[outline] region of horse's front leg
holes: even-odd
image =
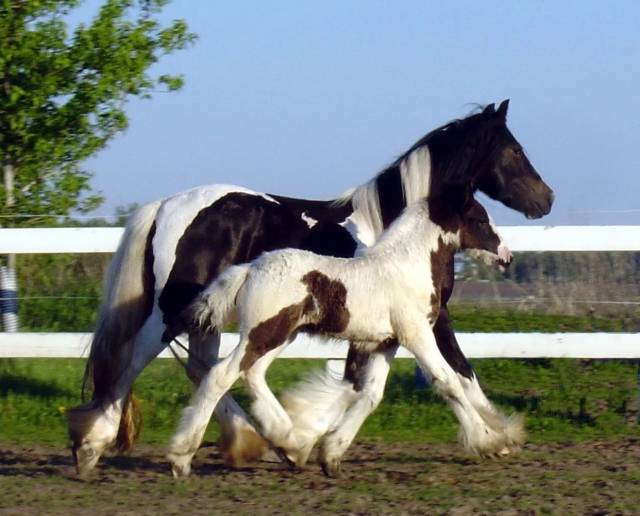
[[[350,364],[357,363],[358,367],[349,369],[348,363],[345,377],[351,380],[357,393],[357,399],[345,413],[333,430],[322,439],[319,454],[319,459],[326,476],[336,476],[340,473],[342,457],[352,442],[367,417],[375,410],[382,400],[391,362],[397,350],[397,342],[381,344],[378,351],[371,353],[355,353],[350,350],[350,357],[360,356]]]
[[[503,434],[505,439],[505,447],[499,452],[502,456],[517,450],[521,447],[525,439],[525,433],[523,427],[522,418],[517,415],[508,417],[495,407],[486,396],[479,383],[478,378],[459,346],[451,325],[447,308],[442,306],[433,329],[439,351],[450,366],[456,373],[464,391],[465,396],[478,412],[488,425],[498,432]]]
[[[261,459],[269,450],[266,442],[257,432],[245,412],[235,401],[230,394],[226,393],[217,404],[214,413],[220,425],[221,433],[218,443],[219,449],[225,463],[229,466],[237,467],[250,462]],[[187,373],[189,377],[196,386],[200,384],[201,380],[218,361],[220,342],[220,333],[216,331],[212,333],[203,333],[195,330],[189,334],[189,348],[190,352],[187,364]]]
[[[118,362],[105,365],[121,371],[120,375],[115,375],[105,394],[79,407],[67,410],[67,415],[75,465],[80,476],[84,476],[92,470],[106,448],[122,435],[123,441],[131,445],[135,436],[127,434],[137,431],[135,422],[137,409],[132,405],[128,407],[131,386],[138,375],[151,360],[160,353],[165,346],[161,339],[163,325],[158,311],[155,309],[135,337],[132,346],[132,355],[129,357],[117,356]],[[132,418],[134,420],[122,424],[120,416]],[[124,415],[122,410],[127,407]]]

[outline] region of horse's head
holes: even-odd
[[[525,154],[522,147],[509,130],[506,124],[506,117],[509,100],[504,100],[496,110],[493,104],[486,107],[483,112],[479,115],[488,128],[487,140],[490,151],[480,162],[478,167],[475,186],[490,197],[499,201],[511,208],[522,213],[529,218],[539,218],[549,213],[553,204],[554,196],[553,192],[536,171]]]
[[[497,265],[503,272],[510,265],[512,258],[511,252],[505,244],[488,214],[482,205],[471,197],[462,210],[460,222],[460,247],[468,252],[473,258],[481,260],[490,265]]]

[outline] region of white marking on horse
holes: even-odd
[[[304,211],[301,215],[302,220],[307,223],[308,227],[312,228],[316,225],[318,221],[307,215]]]

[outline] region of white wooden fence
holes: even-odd
[[[589,358],[640,358],[640,334],[623,333],[458,333],[460,345],[468,357],[518,357],[522,358],[545,357]],[[512,251],[640,251],[640,226],[507,226],[498,228]],[[0,254],[18,253],[91,253],[114,252],[122,232],[122,228],[22,228],[18,229],[0,229]],[[85,355],[90,335],[78,333],[0,333],[0,357],[78,357]],[[314,358],[344,358],[346,353],[345,343],[325,343],[311,337],[301,336],[284,352],[283,357]],[[226,354],[236,342],[235,334],[224,334],[221,355]],[[401,349],[399,357],[410,356]],[[160,356],[172,356],[167,351]]]

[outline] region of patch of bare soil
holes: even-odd
[[[238,470],[232,470],[224,466],[214,445],[205,446],[197,455],[191,478],[178,481],[172,480],[161,447],[139,446],[131,456],[109,457],[102,460],[93,477],[86,481],[77,480],[68,450],[36,446],[18,447],[0,444],[0,514],[87,514],[179,514],[300,514],[304,513],[375,514],[417,513],[440,514],[524,514],[551,513],[574,514],[637,513],[640,508],[640,439],[627,439],[615,442],[594,442],[577,444],[529,445],[519,454],[495,461],[472,458],[457,445],[367,442],[357,444],[349,452],[340,479],[326,479],[315,462],[300,471],[290,471],[280,464],[264,463]]]

